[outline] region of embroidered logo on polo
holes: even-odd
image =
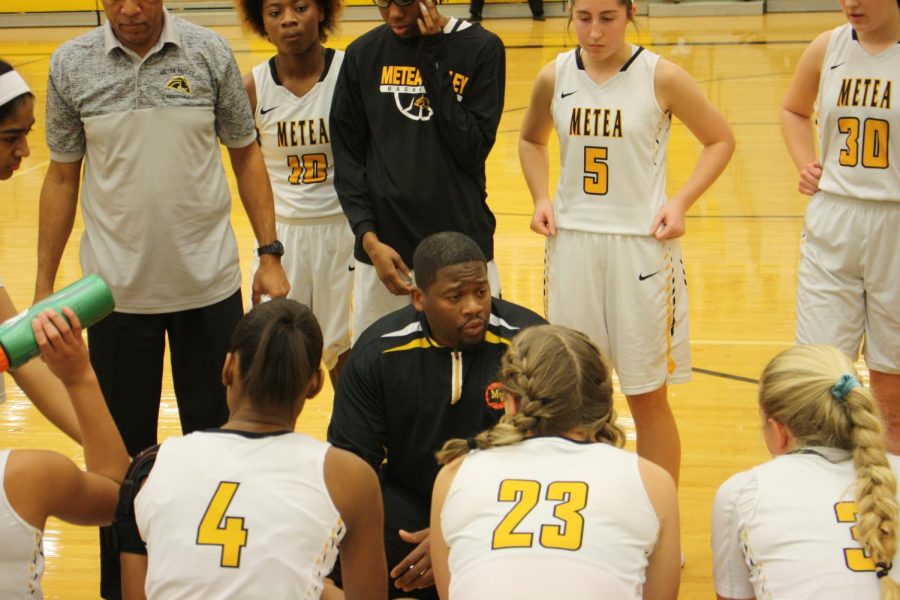
[[[395,105],[398,111],[409,119],[419,121],[429,121],[433,114],[433,109],[425,90],[419,70],[413,66],[382,66],[379,91],[386,94],[393,94]],[[464,91],[469,81],[469,77],[449,70],[453,88],[456,93],[457,101],[462,101]]]
[[[181,75],[171,77],[166,83],[164,87],[186,94],[190,95],[192,92],[189,80],[185,77]]]
[[[491,409],[498,410],[503,410],[503,400],[504,392],[502,384],[498,381],[496,381],[487,386],[485,390],[485,402]]]

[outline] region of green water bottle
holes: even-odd
[[[0,373],[20,366],[40,353],[32,328],[32,320],[41,312],[49,308],[56,310],[61,316],[63,307],[69,307],[78,317],[83,328],[91,326],[109,314],[114,309],[115,303],[111,292],[105,281],[99,275],[91,274],[58,291],[6,321],[0,324]]]

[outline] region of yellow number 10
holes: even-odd
[[[300,156],[296,155],[288,155],[287,165],[292,169],[287,181],[293,185],[319,183],[326,181],[328,164],[327,157],[324,153],[313,153]]]
[[[240,484],[233,482],[220,482],[199,525],[196,544],[201,545],[217,545],[222,546],[220,567],[239,568],[241,550],[247,543],[247,530],[243,527],[244,519],[240,517],[226,517],[225,514]]]

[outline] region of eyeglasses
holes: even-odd
[[[373,3],[380,8],[388,8],[391,2],[400,7],[404,7],[410,5],[417,0],[373,0]]]

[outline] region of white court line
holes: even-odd
[[[34,164],[29,167],[19,170],[14,173],[14,177],[24,175],[33,171],[44,168],[48,165],[50,161],[43,161],[45,162]]]
[[[712,345],[725,346],[729,345],[740,346],[789,346],[794,344],[795,340],[715,340],[693,339],[689,342],[693,345]]]

